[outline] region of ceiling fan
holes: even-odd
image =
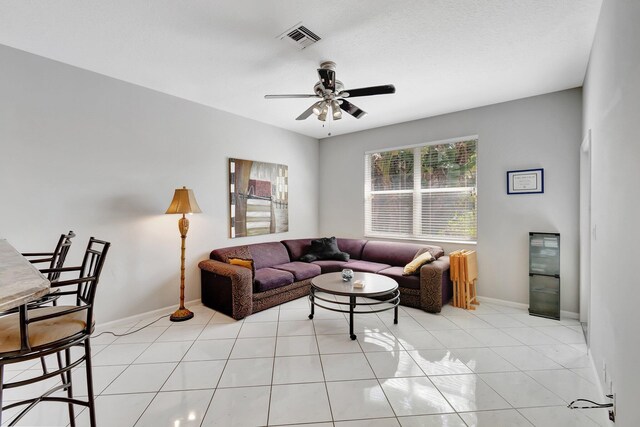
[[[265,95],[265,99],[302,98],[320,98],[320,100],[313,104],[299,116],[295,120],[306,120],[312,113],[317,115],[319,121],[325,121],[331,108],[333,120],[338,120],[342,118],[342,110],[353,116],[357,119],[364,117],[367,113],[348,101],[347,98],[387,94],[391,94],[395,93],[395,88],[392,84],[345,90],[341,81],[335,79],[335,70],[336,64],[330,60],[320,63],[320,67],[317,71],[320,79],[314,86],[314,94]]]

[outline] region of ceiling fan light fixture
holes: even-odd
[[[334,120],[340,120],[342,117],[342,113],[338,101],[334,100],[331,102],[332,112],[332,116]]]
[[[325,102],[322,103],[324,104],[322,109],[318,115],[318,120],[323,121],[325,121],[328,113],[328,104]]]
[[[324,110],[327,108],[327,103],[324,101],[319,101],[314,104],[313,111],[314,114],[319,116],[322,112]]]

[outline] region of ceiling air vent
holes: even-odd
[[[286,40],[294,44],[301,50],[321,40],[319,36],[310,30],[306,27],[300,22],[283,33],[277,37],[282,40]]]

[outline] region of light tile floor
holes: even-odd
[[[483,302],[475,312],[445,306],[439,316],[401,306],[399,324],[394,326],[392,311],[356,316],[357,341],[349,340],[346,315],[317,308],[314,320],[308,320],[308,299],[302,298],[237,321],[200,305],[192,308],[196,318],[184,323],[173,324],[166,318],[135,334],[116,338],[106,335],[93,339],[94,371],[98,424],[103,427],[152,426],[182,427],[189,426],[304,426],[308,427],[521,426],[609,426],[606,410],[570,410],[565,405],[580,397],[604,402],[598,391],[577,320],[565,319],[559,322],[530,316],[523,310]],[[27,415],[19,426],[67,426],[69,422],[66,405],[46,402]],[[25,398],[57,382],[53,378],[45,384],[5,393],[5,402]],[[39,363],[10,367],[6,378],[27,378],[39,371]],[[85,375],[80,368],[74,372],[74,386],[78,395],[86,394]],[[149,320],[119,324],[111,330],[121,333],[147,324]],[[78,408],[76,414],[79,427],[88,425],[88,413]],[[12,411],[4,413],[5,424],[11,420]]]

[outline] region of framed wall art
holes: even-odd
[[[542,168],[538,169],[533,169],[509,171],[507,173],[507,194],[539,194],[544,193],[544,172]]]
[[[230,237],[233,238],[284,232],[288,231],[288,169],[287,165],[229,158],[230,217]]]

